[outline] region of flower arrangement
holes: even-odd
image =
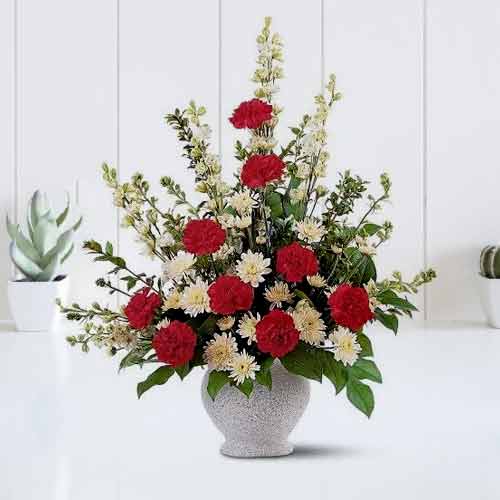
[[[91,344],[107,349],[111,355],[124,354],[119,367],[158,365],[156,369],[137,387],[138,397],[154,386],[164,384],[176,373],[182,380],[197,366],[208,366],[210,373],[207,390],[212,398],[228,383],[249,397],[256,383],[272,389],[271,365],[277,358],[289,372],[320,382],[324,376],[332,382],[338,394],[345,388],[349,401],[369,417],[374,407],[373,393],[366,381],[381,383],[381,374],[374,361],[372,345],[365,329],[375,321],[397,333],[399,315],[411,316],[416,307],[405,297],[436,276],[432,269],[421,272],[408,282],[397,271],[388,279],[378,280],[374,260],[380,245],[389,239],[393,228],[390,222],[376,223],[371,218],[390,197],[391,182],[387,174],[380,175],[381,194],[366,196],[368,182],[348,172],[341,173],[332,190],[323,184],[328,160],[326,123],[332,107],[341,97],[332,74],[323,93],[315,97],[315,109],[291,129],[291,140],[279,149],[275,135],[282,109],[277,103],[278,81],[283,78],[282,38],[271,30],[269,17],[257,38],[257,67],[252,79],[256,85],[254,98],[238,105],[229,120],[236,129],[248,132],[248,141],[236,140],[235,157],[241,165],[232,186],[222,179],[219,158],[210,150],[210,127],[203,121],[206,110],[191,102],[187,108],[166,115],[166,122],[175,130],[203,201],[194,206],[171,177],[162,177],[159,184],[174,201],[175,209],[163,209],[141,173],[135,174],[130,182],[120,183],[115,169],[103,165],[103,179],[113,192],[114,204],[124,210],[123,225],[135,231],[146,255],[161,261],[161,273],[155,277],[131,270],[124,259],[114,253],[113,245],[87,241],[83,246],[95,259],[113,265],[108,277],[97,280],[96,285],[126,296],[127,305],[116,311],[95,303],[88,308],[60,305],[69,320],[84,322],[83,333],[66,339],[86,352]],[[365,213],[350,223],[356,206],[366,197]]]

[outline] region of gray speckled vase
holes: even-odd
[[[209,372],[206,372],[202,384],[202,398],[204,406],[211,419],[224,436],[226,440],[221,449],[221,453],[229,456],[246,458],[257,457],[274,457],[288,455],[293,452],[293,446],[288,442],[287,438],[303,414],[309,401],[310,395],[310,384],[308,380],[302,377],[291,374],[283,367],[279,361],[275,361],[271,369],[272,375],[272,390],[255,383],[254,391],[248,399],[237,388],[227,385],[221,389],[214,402],[207,393],[207,388]]]

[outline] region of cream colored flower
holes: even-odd
[[[261,318],[258,312],[255,317],[250,311],[241,318],[238,324],[238,333],[242,338],[246,338],[249,345],[256,340],[256,326]]]
[[[245,189],[244,191],[234,194],[229,200],[229,205],[233,208],[240,214],[246,214],[254,208],[258,206],[257,202],[252,198],[249,190]]]
[[[372,278],[368,283],[364,285],[364,287],[369,297],[369,306],[371,311],[374,312],[377,307],[381,304],[379,300],[377,300],[376,296],[378,293],[378,288],[374,280]]]
[[[105,344],[109,347],[113,347],[117,349],[125,348],[128,349],[132,348],[135,344],[137,340],[136,334],[133,332],[127,324],[117,322],[112,325],[111,333],[106,339]]]
[[[311,218],[307,217],[301,221],[296,223],[295,230],[298,234],[298,237],[302,240],[311,243],[319,242],[325,233],[325,230],[320,223]]]
[[[296,204],[300,202],[305,198],[306,194],[306,188],[305,186],[301,184],[298,188],[294,188],[290,190],[290,200],[292,204]]]
[[[335,359],[342,362],[345,366],[349,365],[352,366],[357,360],[362,349],[357,340],[356,334],[343,327],[338,327],[336,331],[329,335],[329,340],[331,340],[333,344],[333,351]]]
[[[358,235],[357,237],[356,235],[356,243],[358,244],[358,248],[361,253],[365,255],[370,256],[376,255],[376,250],[375,246],[372,245],[367,238],[364,238]]]
[[[174,289],[166,296],[166,297],[163,303],[162,308],[164,311],[171,309],[177,309],[181,307],[180,303],[181,299],[181,295],[178,290]]]
[[[220,334],[214,334],[214,338],[209,341],[204,348],[203,359],[208,364],[209,368],[217,370],[224,370],[230,368],[232,360],[237,352],[237,346],[236,341],[231,334],[224,333]]]
[[[332,245],[331,248],[332,252],[337,255],[339,255],[342,253],[343,249],[335,245]]]
[[[311,171],[310,166],[304,163],[300,163],[297,168],[296,177],[303,180],[308,178],[310,174]]]
[[[322,288],[326,286],[327,284],[326,280],[319,274],[314,274],[316,275],[307,276],[307,280],[310,285],[311,286],[315,288]]]
[[[210,301],[208,293],[208,287],[209,285],[200,278],[197,278],[196,282],[185,288],[181,296],[180,305],[185,312],[187,314],[194,317],[205,312],[210,312]]]
[[[237,385],[242,384],[247,378],[255,380],[255,376],[256,372],[260,370],[260,366],[255,362],[255,357],[248,354],[243,349],[243,353],[239,353],[234,356],[230,366],[230,372],[229,377],[233,379]]]
[[[321,318],[321,314],[315,309],[309,305],[303,304],[293,311],[292,314],[295,326],[300,334],[300,339],[312,345],[318,345],[325,340],[325,331],[326,327],[324,322]]]
[[[165,328],[169,326],[171,322],[170,319],[166,318],[165,318],[159,322],[156,326],[156,329],[159,330],[163,328]]]
[[[195,256],[189,253],[183,251],[179,251],[177,255],[171,259],[168,260],[162,264],[162,269],[163,279],[166,281],[170,279],[180,279],[191,269],[195,262]]]
[[[283,303],[291,303],[293,298],[292,294],[287,283],[283,282],[277,282],[271,287],[266,289],[264,296],[271,304],[270,308],[272,309],[276,307],[281,308]]]
[[[253,287],[257,287],[265,280],[264,276],[270,273],[271,271],[269,258],[265,258],[261,252],[253,253],[250,249],[247,252],[242,254],[239,262],[236,267],[236,272],[243,282],[251,284]]]
[[[217,321],[217,325],[221,331],[225,331],[231,329],[235,323],[235,318],[232,316],[225,316]]]
[[[227,243],[224,243],[218,251],[213,254],[214,259],[217,260],[224,260],[228,257],[234,252],[235,248]]]
[[[235,227],[239,229],[244,229],[252,225],[252,217],[249,215],[247,215],[242,217],[238,216],[234,217],[232,223],[233,221],[233,227]]]

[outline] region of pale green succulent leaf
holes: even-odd
[[[72,227],[71,229],[74,231],[77,231],[81,225],[83,220],[83,216],[80,216],[80,217],[77,221]]]
[[[36,281],[42,281],[44,282],[52,280],[56,274],[57,268],[59,267],[60,261],[59,255],[57,253],[53,258],[36,278]]]
[[[56,223],[58,227],[62,225],[66,219],[68,215],[70,207],[70,198],[68,193],[66,193],[66,206],[64,210],[58,215],[56,219]]]
[[[48,212],[39,218],[38,223],[33,227],[34,235],[34,245],[37,251],[42,255],[43,255],[56,244],[58,231],[56,223],[49,212]]]
[[[74,249],[75,246],[74,243],[72,243],[68,250],[63,256],[60,263],[63,264],[72,253]]]
[[[40,255],[34,247],[30,240],[25,237],[18,225],[12,224],[7,216],[6,222],[9,235],[16,245],[21,252],[24,253],[27,258],[36,263],[40,260]]]
[[[30,237],[30,240],[33,241],[34,239],[34,234],[32,224],[31,224],[29,216],[27,216],[26,220],[29,233]]]
[[[11,242],[9,250],[11,258],[16,267],[29,279],[33,281],[37,281],[37,277],[41,274],[42,270],[37,264],[33,262],[20,251],[16,245],[15,242]]]
[[[42,214],[46,212],[44,204],[44,198],[42,194],[39,190],[36,190],[31,199],[30,204],[31,223],[33,227],[36,226]]]
[[[12,240],[15,240],[17,233],[19,229],[19,225],[15,224],[12,223],[9,218],[8,213],[6,216],[6,223],[7,231],[9,235]]]
[[[52,259],[58,255],[61,256],[65,255],[68,251],[72,244],[73,236],[74,232],[72,229],[68,229],[68,230],[61,234],[58,239],[56,243],[42,258],[40,262],[40,268],[44,269]]]

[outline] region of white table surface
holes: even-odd
[[[217,451],[222,439],[205,414],[199,398],[200,370],[183,383],[172,378],[166,386],[153,389],[138,402],[134,384],[146,374],[136,369],[116,375],[117,358],[112,360],[96,349],[86,355],[64,343],[65,331],[49,334],[14,333],[10,324],[0,322],[0,500],[102,500],[194,499],[227,500],[308,499],[414,499],[493,500],[500,499],[500,333],[483,325],[458,323],[405,324],[397,339],[387,330],[376,330],[371,334],[377,362],[384,377],[384,385],[375,387],[377,408],[369,421],[345,402],[345,393],[336,398],[329,383],[313,384],[312,398],[305,415],[291,437],[297,447],[293,456],[277,459],[245,460],[222,457]]]

